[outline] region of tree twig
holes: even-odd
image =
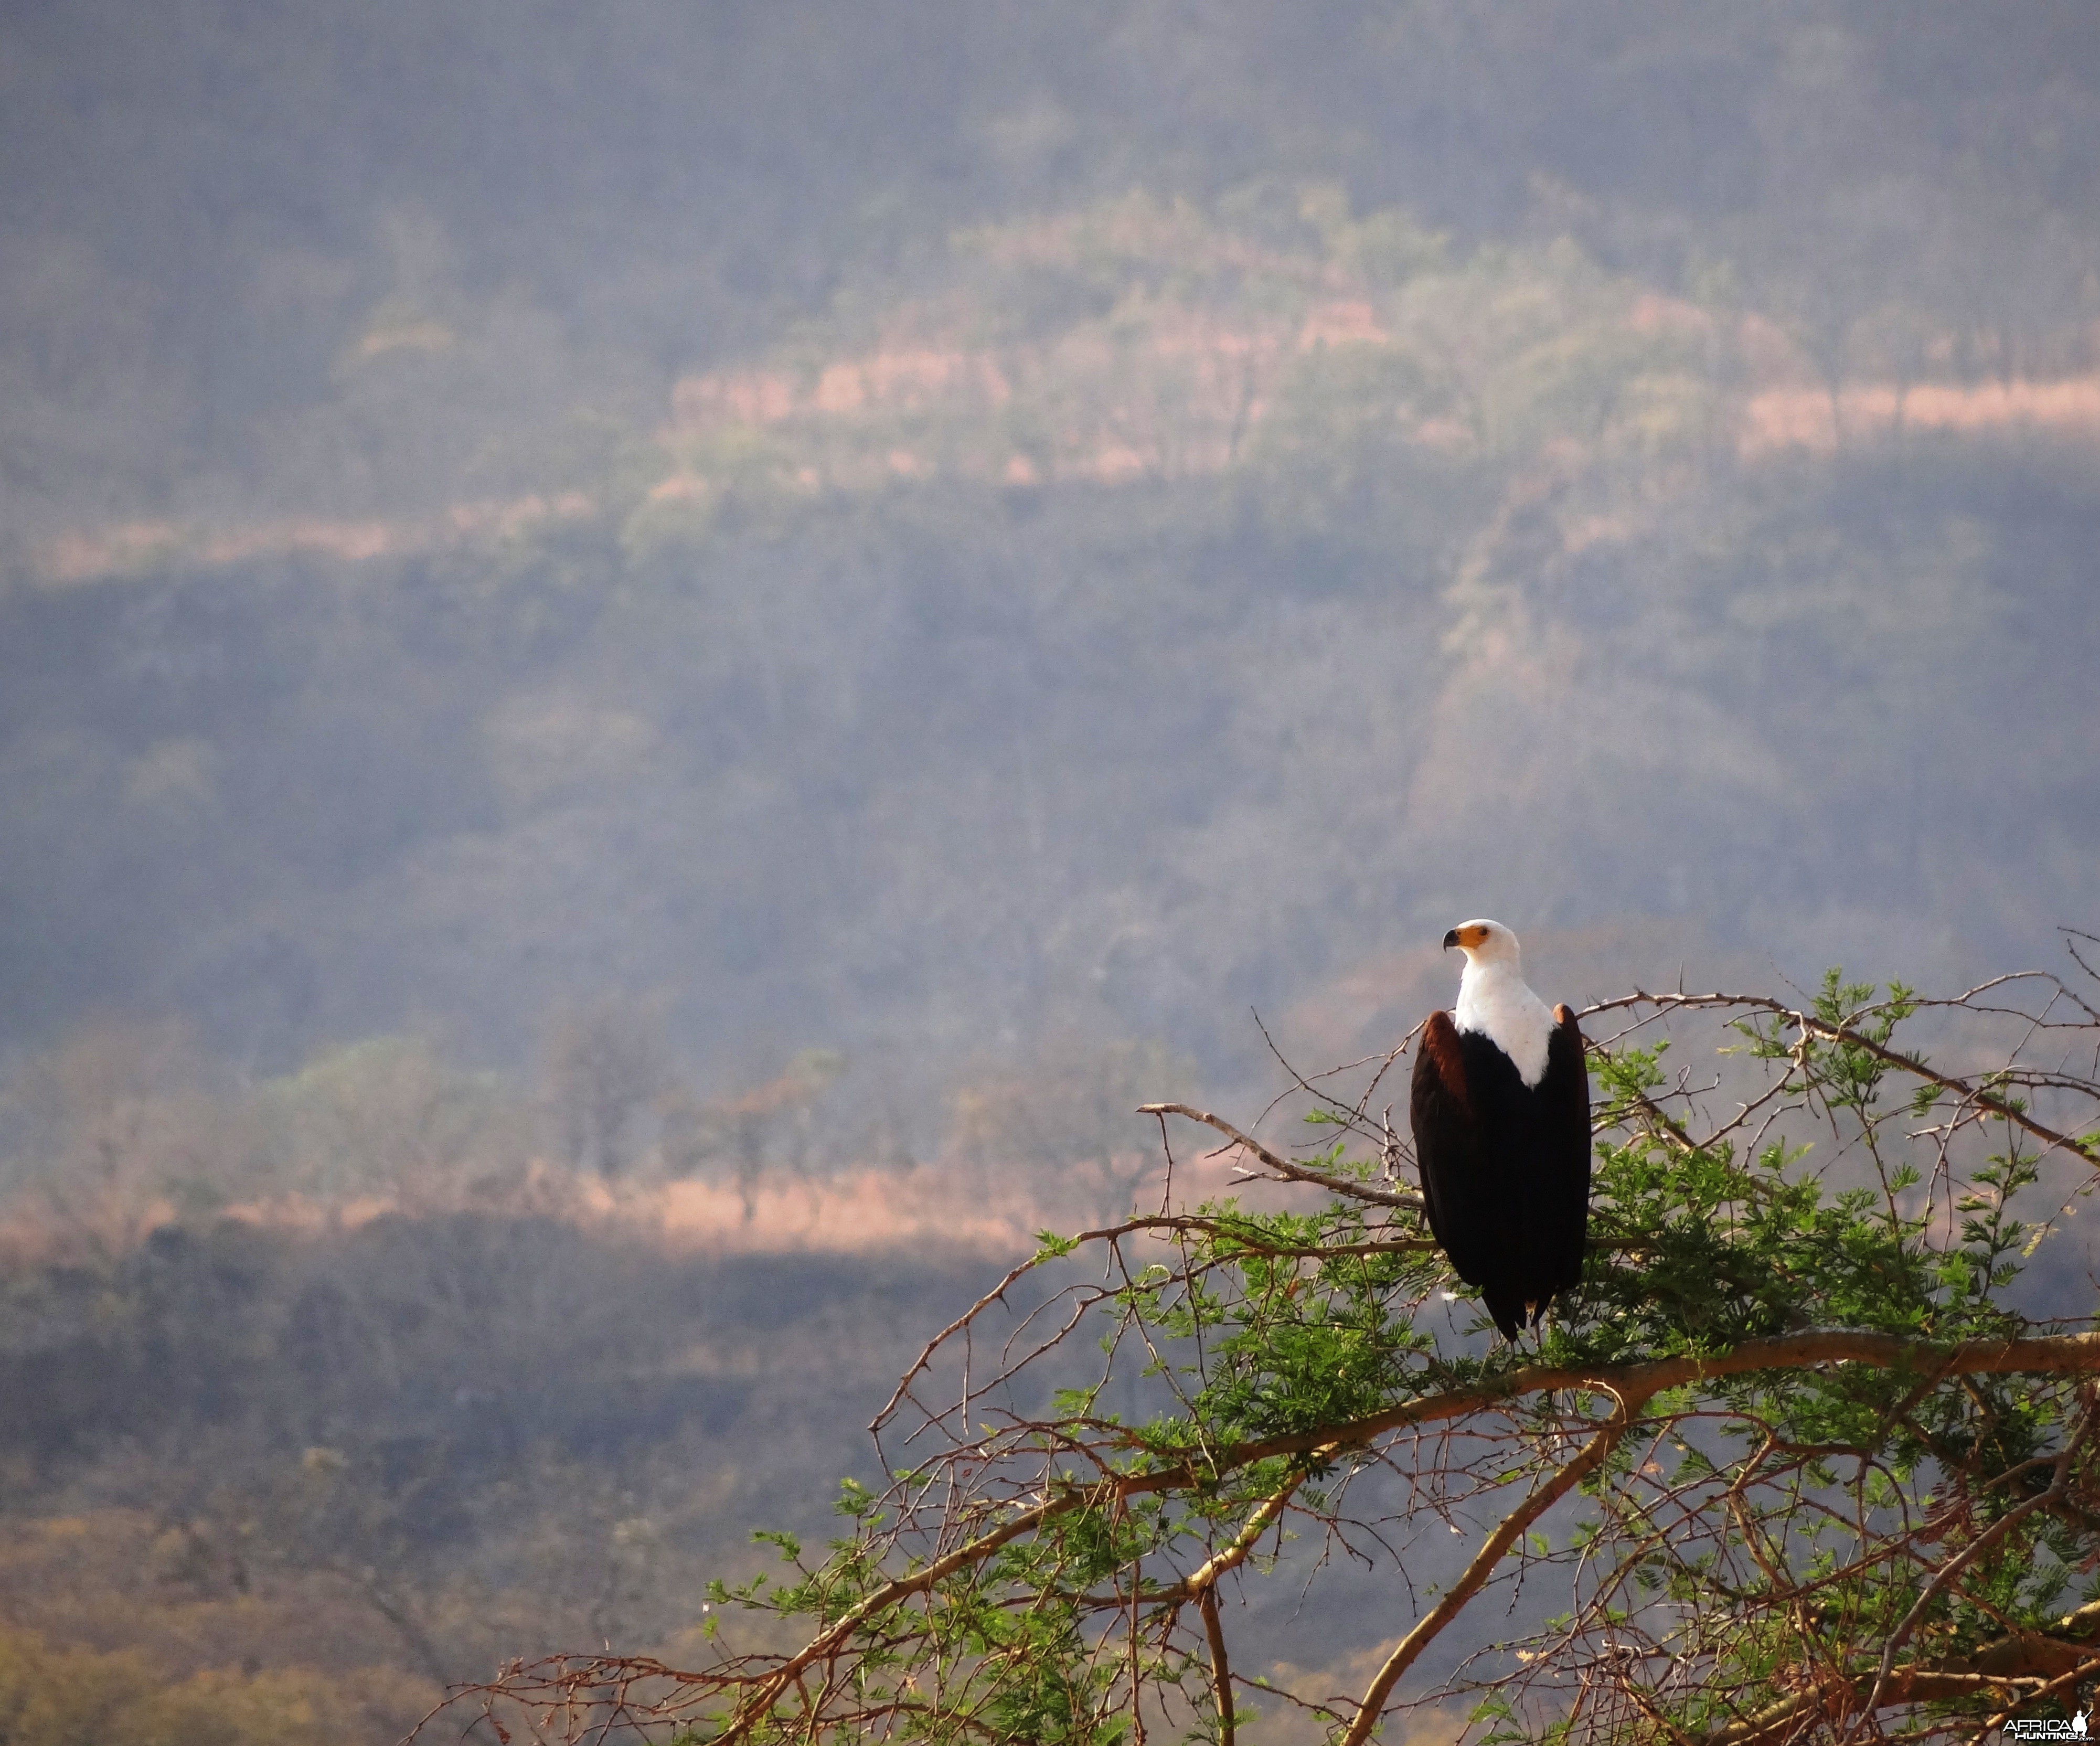
[[[1179,1102],[1140,1104],[1136,1113],[1155,1115],[1173,1113],[1212,1127],[1252,1154],[1271,1172],[1289,1179],[1316,1185],[1343,1196],[1375,1204],[1408,1210],[1422,1210],[1426,1204],[1420,1195],[1389,1190],[1287,1160],[1215,1114]]]
[[[2089,1410],[2075,1421],[2066,1437],[2063,1448],[2051,1464],[2054,1470],[2051,1484],[2042,1492],[2010,1509],[1941,1567],[1888,1638],[1864,1709],[1870,1715],[1879,1708],[1882,1692],[1894,1669],[1895,1657],[1933,1603],[1974,1560],[2005,1537],[2023,1518],[2060,1500],[2067,1489],[2069,1470],[2080,1448],[2092,1417]]]
[[[1781,1017],[1807,1036],[1860,1049],[1881,1061],[1935,1085],[2006,1120],[2052,1149],[2067,1150],[2089,1165],[2100,1169],[2100,1156],[2096,1156],[2094,1135],[2082,1139],[2062,1132],[1970,1082],[1941,1071],[1846,1026],[1831,1025],[1770,997],[1714,993],[1701,995],[1678,994],[1653,994],[1639,990],[1585,1007],[1580,1017],[1647,1004],[1661,1011],[1691,1008],[1734,1007],[1763,1012]]]
[[[1649,1395],[1630,1393],[1619,1397],[1610,1416],[1577,1454],[1539,1485],[1489,1535],[1461,1576],[1395,1647],[1367,1689],[1339,1746],[1363,1746],[1376,1727],[1393,1686],[1428,1646],[1473,1598],[1516,1539],[1551,1506],[1603,1463],[1627,1431]]]

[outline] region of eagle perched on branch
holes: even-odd
[[[1431,1230],[1462,1281],[1478,1290],[1502,1337],[1514,1342],[1527,1323],[1536,1327],[1555,1296],[1580,1281],[1586,1246],[1591,1159],[1589,1091],[1582,1035],[1568,1006],[1549,1009],[1521,979],[1518,939],[1500,923],[1477,919],[1449,930],[1442,943],[1463,950],[1467,961],[1454,1011],[1434,1012],[1424,1027],[1413,1071],[1410,1113]]]

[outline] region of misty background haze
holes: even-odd
[[[182,1679],[201,1713],[276,1715],[321,1678],[370,1685],[341,1738],[380,1738],[426,1687],[544,1643],[666,1641],[748,1524],[818,1509],[891,1373],[1030,1225],[1125,1206],[1144,1166],[1143,1097],[1260,1098],[1277,1078],[1250,1007],[1304,1065],[1388,1047],[1453,985],[1436,942],[1467,915],[1508,921],[1549,999],[1615,994],[1638,980],[1894,976],[1946,985],[2053,957],[2058,924],[2092,924],[2100,755],[2100,24],[2089,5],[1255,4],[1195,0],[1066,4],[113,4],[63,0],[0,20],[0,1184],[10,1210],[5,1448],[0,1617],[115,1695]],[[650,1241],[615,1216],[648,1192]]]

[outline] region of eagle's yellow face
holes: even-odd
[[[1479,918],[1459,924],[1444,937],[1445,949],[1460,948],[1465,954],[1470,966],[1482,967],[1505,965],[1514,970],[1518,962],[1519,949],[1516,937],[1504,925],[1490,919]]]

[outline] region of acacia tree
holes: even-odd
[[[1137,1746],[1161,1731],[1233,1746],[1238,1730],[1300,1713],[1344,1746],[1423,1706],[1471,1739],[1751,1743],[1980,1739],[2009,1715],[2064,1713],[2100,1666],[2099,1347],[2067,1230],[2100,1164],[2100,990],[2072,934],[2071,972],[2005,977],[1945,1000],[1828,980],[1807,997],[1636,992],[1588,1008],[1597,1145],[1590,1254],[1583,1283],[1522,1347],[1500,1343],[1429,1237],[1388,1111],[1409,1049],[1290,1084],[1317,1143],[1280,1149],[1189,1105],[1154,1104],[1164,1146],[1161,1210],[1042,1246],[934,1339],[874,1422],[887,1488],[845,1487],[846,1532],[820,1556],[779,1534],[779,1575],[715,1590],[718,1660],[695,1669],[607,1656],[522,1664],[463,1700],[542,1734],[622,1728],[713,1743],[1030,1740]],[[1385,1574],[1383,1639],[1352,1691],[1265,1682],[1264,1582],[1314,1589],[1346,1560]],[[1174,1200],[1175,1129],[1189,1122],[1216,1131],[1251,1180],[1244,1194],[1189,1208]]]

